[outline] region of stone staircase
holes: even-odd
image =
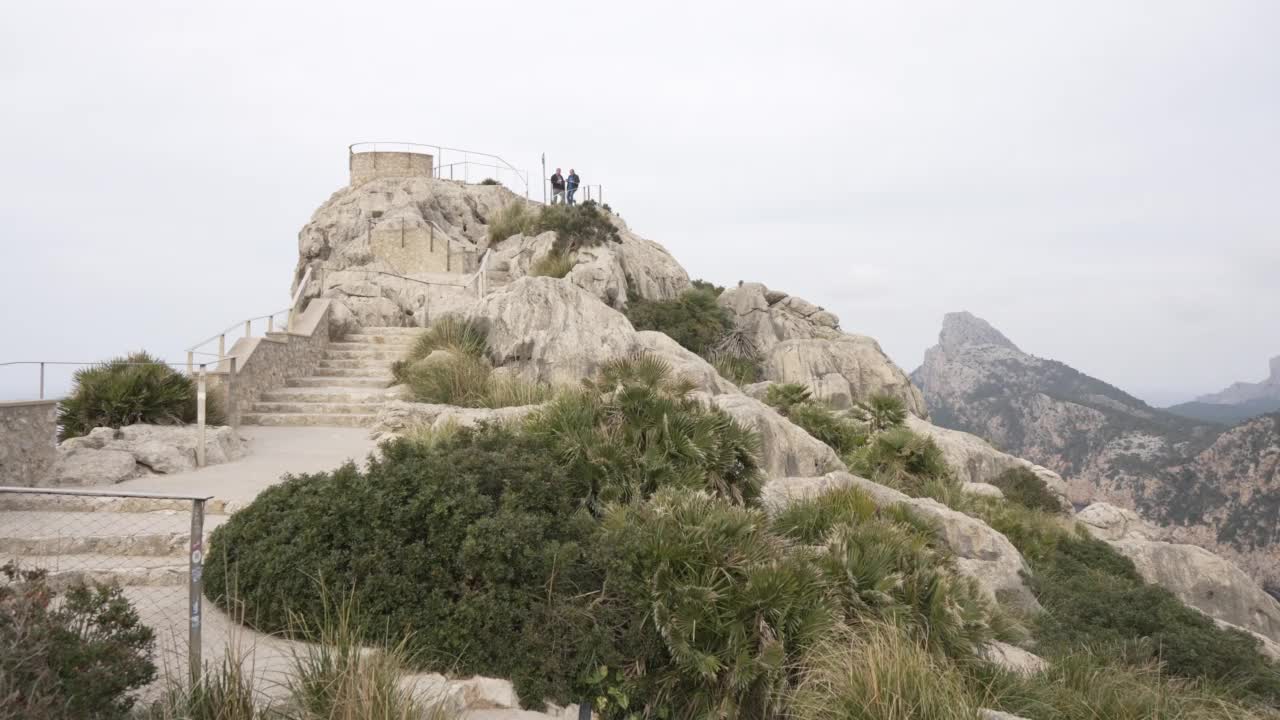
[[[393,362],[406,356],[421,328],[387,327],[366,327],[355,333],[349,333],[343,340],[330,342],[313,376],[286,379],[285,387],[265,392],[241,418],[242,424],[272,426],[372,427],[379,408],[388,399],[385,389],[393,383],[390,367]]]

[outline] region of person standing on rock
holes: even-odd
[[[562,204],[565,200],[565,180],[561,173],[561,169],[557,168],[555,172],[550,179],[552,193],[551,204],[556,204],[558,198]]]
[[[567,204],[571,205],[575,204],[574,198],[574,194],[580,183],[580,179],[575,170],[572,167],[566,183],[567,197]]]

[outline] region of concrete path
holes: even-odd
[[[253,499],[261,490],[277,482],[286,474],[312,473],[332,470],[351,459],[361,466],[376,448],[366,428],[241,426],[240,435],[249,441],[250,454],[240,460],[173,475],[152,475],[119,483],[112,488],[123,491],[183,494],[208,494],[223,500],[243,503]]]

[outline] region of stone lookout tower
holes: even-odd
[[[375,143],[367,142],[354,144],[349,147],[349,162],[350,186],[354,187],[374,179],[385,177],[432,177],[434,156],[427,151],[434,150],[433,146],[419,145],[411,143]]]

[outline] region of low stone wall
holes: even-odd
[[[53,400],[0,403],[0,485],[31,487],[42,485],[51,475],[56,458],[57,401]]]
[[[285,332],[271,332],[265,337],[242,338],[235,343],[228,354],[237,357],[237,373],[232,387],[235,403],[230,403],[227,394],[227,363],[220,367],[210,391],[222,404],[228,415],[227,422],[238,425],[239,418],[263,391],[284,387],[286,379],[311,375],[316,368],[330,340],[328,318],[331,302],[328,298],[311,300],[305,311],[296,318],[292,329]]]

